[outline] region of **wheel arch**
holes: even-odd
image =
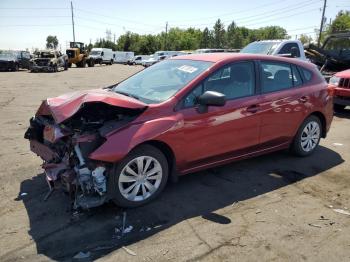
[[[321,125],[322,129],[322,133],[321,137],[324,138],[326,137],[327,131],[326,119],[325,115],[322,112],[318,111],[314,111],[316,112],[312,112],[308,117],[313,115],[314,116],[318,117],[320,120],[322,127]]]
[[[158,140],[147,140],[149,141],[145,141],[142,143],[137,145],[135,148],[142,145],[146,145],[145,144],[153,146],[159,150],[164,154],[166,158],[168,163],[169,175],[172,182],[177,182],[178,178],[178,176],[176,170],[176,158],[173,149],[166,143],[162,141]]]

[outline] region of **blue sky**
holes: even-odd
[[[177,26],[181,28],[193,27],[202,29],[207,26],[211,28],[219,17],[226,26],[233,20],[240,26],[245,26],[249,28],[257,28],[270,25],[276,25],[284,27],[293,38],[303,32],[315,37],[314,30],[319,28],[323,0],[295,0],[291,1],[271,0],[255,0],[243,1],[239,0],[201,1],[188,1],[183,0],[169,1],[154,0],[140,1],[130,0],[126,1],[94,0],[73,0],[75,15],[75,21],[76,41],[88,43],[106,35],[106,29],[112,30],[112,40],[115,34],[116,39],[127,30],[138,33],[158,33],[164,30],[167,20],[170,28]],[[0,0],[0,49],[7,49],[44,48],[47,35],[57,35],[62,49],[66,49],[66,44],[72,40],[72,32],[70,6],[70,0],[47,0],[43,1],[35,0]],[[342,9],[350,10],[350,0],[328,0],[326,12],[327,19],[334,18],[338,11]]]

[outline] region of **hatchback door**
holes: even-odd
[[[260,120],[256,108],[259,98],[256,94],[255,81],[255,65],[253,61],[247,62],[239,62],[225,66],[215,72],[189,93],[184,99],[181,112],[183,116],[184,125],[183,130],[184,138],[186,145],[184,152],[188,168],[203,165],[252,152],[259,143],[259,128]],[[196,102],[198,97],[206,91],[214,91],[222,93],[226,95],[227,101],[225,105],[221,107],[208,106],[207,112],[200,113]]]
[[[308,97],[302,90],[300,87],[302,84],[302,80],[298,68],[293,64],[269,61],[261,61],[260,65],[261,87],[261,99],[259,107],[261,114],[261,119],[260,142],[262,147],[271,147],[281,145],[285,143],[289,143],[293,137],[295,131],[301,123],[305,116],[305,112],[308,111],[307,106]]]

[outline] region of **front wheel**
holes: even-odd
[[[168,177],[168,163],[166,158],[162,152],[156,148],[150,145],[143,145],[133,150],[118,164],[114,166],[108,180],[108,189],[114,202],[119,206],[124,207],[135,207],[143,205],[149,202],[158,196],[165,187]]]
[[[318,145],[320,141],[322,129],[320,119],[313,115],[307,118],[302,124],[299,128],[297,133],[291,145],[291,150],[295,155],[300,156],[306,156],[310,155],[314,152]]]

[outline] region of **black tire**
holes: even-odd
[[[299,128],[295,136],[291,145],[290,149],[293,154],[297,156],[303,157],[311,155],[316,149],[317,148],[319,143],[322,136],[322,125],[320,120],[317,116],[313,115],[312,115],[307,118],[304,121]],[[314,122],[318,124],[319,130],[319,135],[318,140],[315,146],[309,151],[304,150],[301,143],[302,139],[303,130],[310,122]]]
[[[58,67],[59,66],[55,65],[53,67],[53,72],[58,72]]]
[[[93,61],[92,59],[88,61],[88,66],[90,67],[94,67],[95,63],[94,64],[94,59]]]
[[[158,149],[150,145],[141,145],[133,150],[119,163],[114,165],[109,175],[108,182],[108,192],[113,202],[117,205],[121,207],[131,208],[140,206],[144,205],[148,203],[154,199],[161,193],[165,186],[167,182],[168,176],[168,163],[166,158],[162,152]],[[162,178],[159,186],[153,194],[144,200],[138,201],[131,201],[125,198],[120,191],[119,186],[119,178],[124,167],[132,160],[140,156],[150,156],[158,161],[162,169]]]
[[[64,66],[64,70],[67,71],[68,69],[68,62],[65,62]]]
[[[345,105],[335,104],[334,105],[334,111],[343,111],[344,110],[346,106]]]
[[[73,63],[68,63],[68,67],[71,68],[72,64]]]

